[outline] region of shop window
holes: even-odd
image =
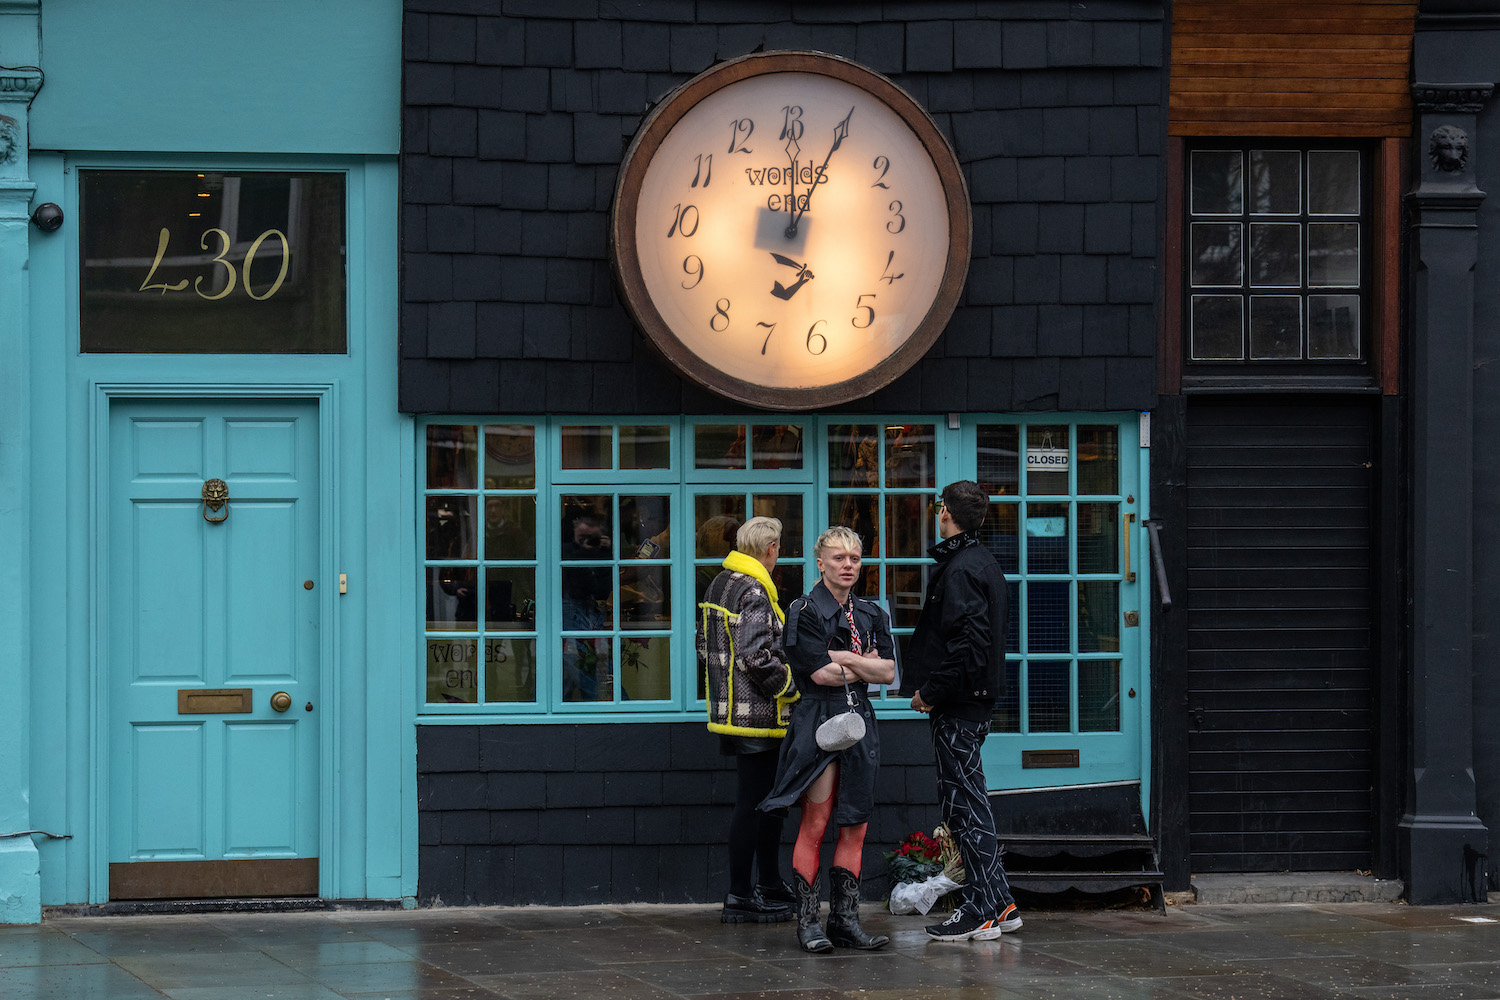
[[[959,478],[977,479],[993,503],[980,535],[1012,580],[1007,697],[997,709],[995,731],[1005,733],[1116,733],[1122,729],[1123,521],[1129,481],[1122,429],[1136,419],[1133,414],[1111,423],[1097,417],[1038,421],[968,418],[961,428],[930,418],[813,419],[787,423],[673,417],[628,421],[552,418],[492,423],[435,418],[421,424],[421,549],[425,712],[602,721],[628,714],[655,719],[697,718],[705,695],[693,643],[696,605],[749,516],[775,516],[783,523],[781,558],[772,574],[783,609],[818,580],[811,545],[828,524],[847,524],[863,538],[865,566],[855,593],[885,604],[900,651],[905,650],[920,613],[938,530],[935,498],[942,485]],[[883,712],[909,710],[889,686],[870,693]]]
[[[726,424],[700,424],[694,428],[694,447],[693,466],[695,470],[799,470],[803,468],[802,444],[804,428],[799,424],[761,424],[730,423]]]
[[[810,534],[814,536],[821,526],[809,523],[810,503],[806,491],[791,485],[770,489],[733,489],[729,482],[694,487],[691,495],[694,548],[692,562],[695,587],[693,607],[703,598],[708,586],[721,569],[723,559],[734,547],[736,533],[740,525],[753,516],[775,517],[782,522],[780,558],[770,574],[777,589],[777,600],[783,612],[817,577],[808,573]],[[696,671],[694,699],[704,701],[706,679],[702,671]]]
[[[535,425],[431,425],[425,427],[426,471],[423,530],[426,679],[426,701],[433,705],[534,704],[537,698],[538,518],[537,438]]]
[[[1297,366],[1297,371],[1345,371],[1368,360],[1368,320],[1362,307],[1369,281],[1369,170],[1362,150],[1345,148],[1289,148],[1279,141],[1259,146],[1190,148],[1187,156],[1184,331],[1186,364],[1204,373],[1233,366]]]
[[[672,693],[672,573],[670,532],[672,499],[670,495],[613,492],[583,493],[564,492],[558,497],[560,584],[558,590],[561,619],[560,699],[566,703],[670,700]]]
[[[882,602],[889,613],[898,649],[905,650],[920,613],[930,561],[926,550],[938,540],[934,499],[941,484],[937,480],[937,425],[930,422],[875,422],[831,425],[827,432],[827,523],[849,525],[863,541],[863,574],[854,591],[861,596]]]

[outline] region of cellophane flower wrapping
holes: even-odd
[[[914,831],[894,851],[885,853],[892,889],[889,905],[894,913],[926,912],[942,898],[961,886],[965,877],[962,859],[955,840],[946,826],[939,824],[930,836],[921,831]]]

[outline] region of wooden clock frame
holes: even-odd
[[[850,60],[830,54],[807,51],[780,51],[747,55],[718,64],[690,80],[664,98],[646,117],[624,156],[614,198],[609,232],[611,264],[618,290],[649,343],[679,372],[715,393],[757,408],[805,411],[861,399],[895,380],[927,352],[950,320],[966,280],[972,235],[972,220],[967,185],[953,149],[926,111],[907,93],[884,76]],[[943,187],[950,237],[943,277],[929,309],[899,348],[867,369],[839,382],[817,387],[771,387],[744,380],[703,360],[680,340],[655,306],[641,273],[635,238],[638,200],[645,175],[662,142],[682,118],[703,99],[725,87],[756,76],[785,72],[825,75],[856,87],[881,101],[908,125],[930,157]]]

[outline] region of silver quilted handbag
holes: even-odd
[[[864,719],[856,710],[856,703],[847,681],[846,671],[844,686],[848,710],[832,716],[820,725],[816,731],[815,737],[818,745],[823,751],[833,753],[842,751],[856,744],[864,737],[866,729]]]

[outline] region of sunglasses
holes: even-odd
[[[935,502],[935,506],[936,510],[941,511],[945,506],[945,501],[940,495]]]

